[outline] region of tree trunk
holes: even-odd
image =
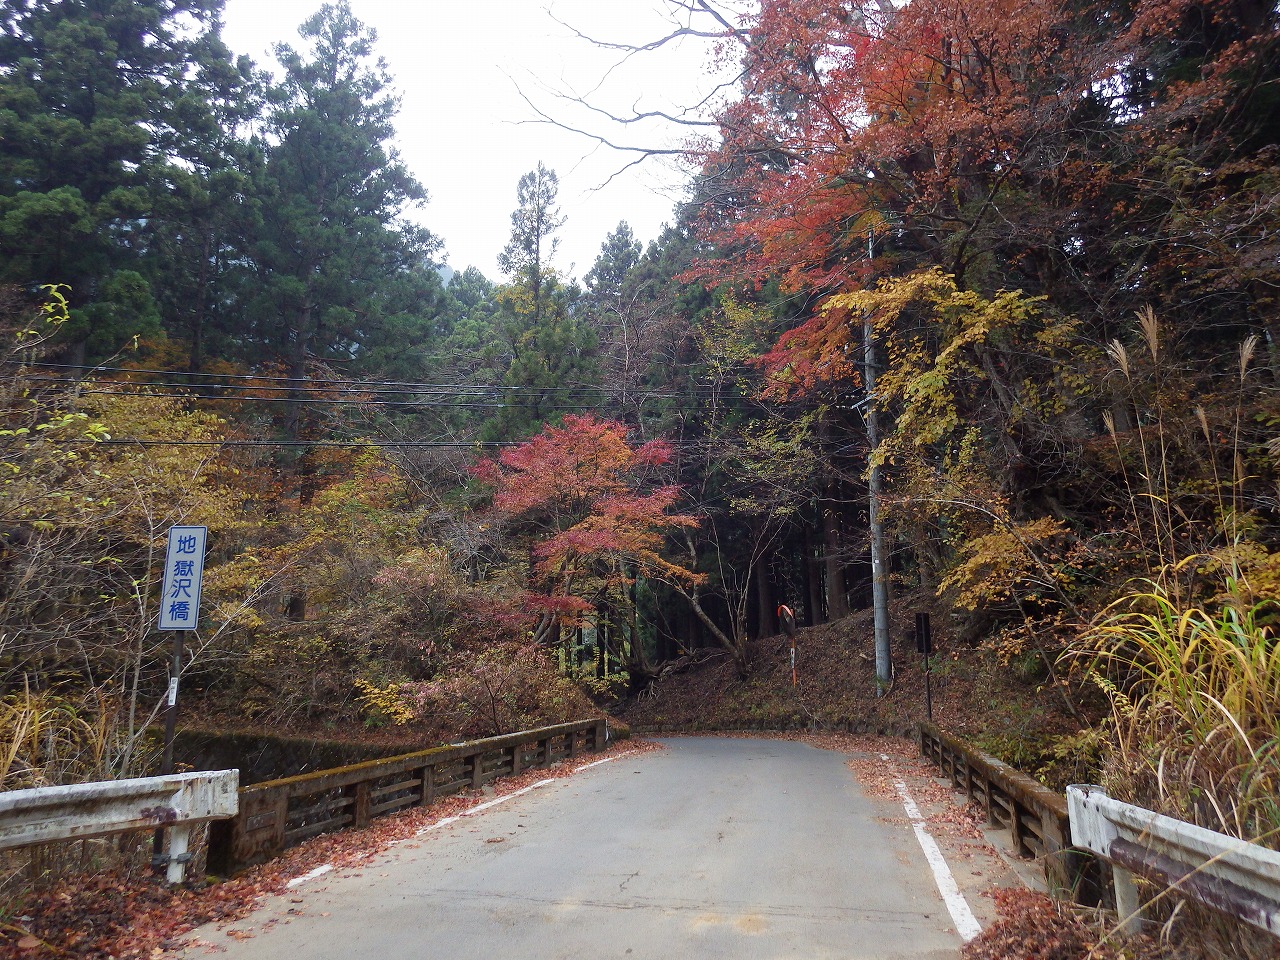
[[[850,612],[843,566],[839,560],[840,538],[840,519],[838,514],[833,508],[827,507],[823,512],[824,566],[826,594],[826,607],[829,620],[833,621],[846,617]]]
[[[921,520],[913,528],[914,550],[920,589],[933,593],[938,586],[939,572],[942,568],[942,542],[940,536],[933,532],[932,525],[926,520]]]
[[[307,595],[305,588],[296,588],[287,596],[285,610],[286,618],[292,622],[301,622],[306,619]]]
[[[642,690],[657,674],[650,661],[639,630],[638,621],[638,579],[633,579],[630,588],[630,605],[625,624],[620,624],[620,628],[625,627],[628,638],[629,653],[627,667],[633,689]]]
[[[553,614],[544,612],[540,617],[539,622],[532,635],[532,640],[535,644],[540,646],[548,644],[554,639],[558,640],[559,632],[559,624]]]
[[[193,373],[201,372],[204,358],[203,343],[203,336],[208,300],[209,270],[213,239],[212,234],[206,231],[197,283],[197,300],[193,314],[191,340],[188,364],[189,371]]]
[[[880,518],[880,504],[882,481],[882,468],[873,458],[878,444],[878,413],[875,395],[876,363],[873,328],[869,312],[864,318],[864,381],[867,392],[866,420],[868,439],[869,463],[869,525],[871,552],[875,656],[878,693],[883,693],[893,679],[889,626],[889,598],[888,593],[887,546],[883,523]]]
[[[309,439],[310,416],[304,412],[306,395],[307,365],[310,345],[313,335],[313,306],[305,302],[299,310],[290,358],[289,371],[290,385],[289,389],[285,429],[287,439],[296,442]],[[294,472],[298,485],[300,505],[309,505],[317,489],[314,460],[309,447],[295,446]]]
[[[1267,351],[1269,372],[1273,381],[1280,381],[1280,333],[1274,320],[1267,318],[1260,321],[1263,330],[1264,340]],[[1262,309],[1250,311],[1256,315],[1265,315]],[[1257,298],[1251,298],[1254,304],[1257,305]]]
[[[762,638],[776,635],[778,631],[774,599],[770,574],[772,550],[765,550],[757,562],[755,570],[755,580],[757,607],[757,635]]]
[[[814,539],[814,532],[811,524],[805,524],[803,534],[803,547],[805,555],[804,567],[807,590],[808,624],[813,626],[826,622],[824,612],[822,590],[822,572],[819,560],[818,549]]]
[[[287,407],[285,430],[287,439],[295,441],[299,439],[305,395],[305,385],[307,374],[307,363],[312,335],[312,306],[307,302],[299,308],[293,342],[290,347],[288,375],[290,379],[289,400]]]
[[[706,612],[700,602],[700,595],[696,592],[677,587],[677,591],[686,599],[698,620],[712,635],[722,647],[730,654],[740,679],[747,679],[750,674],[749,664],[744,644],[740,633],[738,639],[732,638],[722,630]]]

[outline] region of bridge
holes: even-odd
[[[238,924],[199,929],[183,960],[218,956],[230,960],[388,960],[395,958],[579,958],[766,957],[955,960],[964,942],[992,919],[991,888],[1021,883],[1006,860],[972,827],[927,767],[903,754],[900,742],[859,740],[867,749],[850,755],[781,739],[682,737],[664,741],[662,750],[581,760],[584,770],[487,803],[473,815],[446,821],[356,869],[318,870]]]

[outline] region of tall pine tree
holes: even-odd
[[[295,383],[294,398],[299,401],[313,361],[337,363],[354,372],[394,353],[394,344],[407,348],[426,333],[421,326],[423,306],[432,310],[443,289],[430,261],[440,243],[430,232],[405,220],[408,213],[427,199],[426,191],[410,174],[391,145],[399,103],[384,61],[374,56],[375,33],[355,18],[348,3],[326,4],[299,29],[307,50],[281,45],[275,50],[285,75],[268,93],[266,164],[259,185],[263,221],[255,252],[261,290],[253,306],[258,336],[282,362]],[[301,404],[294,404],[285,431],[295,438],[299,433]]]
[[[504,440],[526,437],[565,412],[591,405],[581,391],[595,387],[594,366],[595,337],[589,327],[578,320],[574,306],[582,294],[577,284],[565,284],[550,265],[559,239],[554,234],[565,223],[557,206],[558,177],[541,163],[520,179],[517,191],[518,205],[511,217],[512,235],[498,262],[513,281],[497,293],[496,338],[506,356],[502,408],[484,429],[485,439]]]
[[[552,272],[551,263],[559,243],[555,234],[565,221],[557,205],[559,184],[557,174],[539,161],[536,168],[521,177],[517,189],[518,204],[511,216],[512,230],[510,239],[498,258],[498,265],[514,282],[528,291],[532,319],[535,324],[541,319],[544,307],[546,279]]]
[[[222,73],[226,86],[235,87],[240,80],[217,36],[222,0],[26,0],[0,6],[0,227],[0,280],[30,288],[43,283],[67,283],[73,320],[61,334],[79,358],[109,354],[135,334],[159,334],[162,315],[147,274],[145,233],[164,219],[185,216],[173,203],[194,156],[191,118],[208,110],[199,98],[210,73]]]

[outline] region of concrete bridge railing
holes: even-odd
[[[581,721],[447,746],[256,784],[239,790],[239,812],[235,818],[210,826],[208,867],[211,873],[227,875],[276,857],[287,848],[315,835],[348,827],[361,827],[377,816],[413,806],[428,806],[435,800],[534,767],[545,767],[586,750],[597,751],[606,746],[606,720]]]

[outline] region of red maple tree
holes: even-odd
[[[544,642],[555,638],[561,626],[573,626],[603,603],[627,604],[629,588],[641,577],[677,583],[696,583],[700,578],[686,568],[665,559],[661,552],[669,531],[698,524],[694,517],[672,511],[682,492],[677,485],[654,483],[654,469],[670,461],[673,448],[663,439],[632,447],[624,424],[583,415],[565,415],[561,426],[546,425],[542,433],[475,466],[474,475],[493,486],[493,510],[528,542],[530,562],[526,607],[538,617],[533,637]]]

